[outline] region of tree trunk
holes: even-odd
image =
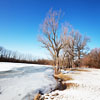
[[[55,70],[55,74],[59,74],[61,71],[60,72],[59,60],[59,56],[57,56],[56,59],[56,65]]]
[[[80,67],[80,55],[81,55],[79,50],[78,53],[78,67]]]
[[[72,68],[76,67],[75,66],[74,61],[74,55],[72,58]]]

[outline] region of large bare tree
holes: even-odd
[[[45,19],[44,20],[43,24],[41,25],[42,29],[42,34],[43,32],[42,36],[39,36],[39,40],[43,45],[43,47],[47,49],[50,53],[52,57],[56,64],[56,71],[57,73],[60,68],[59,65],[59,57],[60,51],[63,47],[63,44],[61,40],[61,36],[59,32],[58,34],[58,29],[60,25],[59,19],[60,21],[61,12],[60,11],[56,12],[58,11],[54,11],[50,10],[47,15]]]

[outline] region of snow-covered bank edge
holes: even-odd
[[[65,83],[67,81],[72,80],[72,79],[68,74],[68,73],[73,73],[73,71],[66,71],[65,70],[63,74],[63,69],[62,71],[61,69],[61,73],[57,74],[54,75],[55,80],[56,78],[57,84],[55,88],[56,89],[51,90],[53,91],[47,92],[43,94],[41,92],[36,95],[34,99],[35,100],[43,100],[48,99],[47,96],[50,96],[48,95],[54,93],[53,96],[56,96],[60,94],[54,92],[57,91],[62,91],[66,89],[67,87]],[[55,98],[52,98],[49,100],[53,99]],[[67,74],[64,74],[66,72]]]
[[[57,85],[57,82],[54,77],[54,71],[52,67],[53,66],[45,65],[30,64],[16,63],[10,63],[0,62],[0,72],[1,76],[5,75],[3,80],[3,77],[1,77],[0,81],[0,85],[2,88],[0,90],[1,91],[3,90],[3,86],[5,87],[5,91],[2,92],[4,93],[0,95],[0,98],[4,100],[6,100],[8,98],[10,98],[8,99],[11,100],[15,99],[18,100],[33,100],[34,96],[38,93],[41,92],[41,94],[49,93],[55,89]],[[35,71],[44,70],[46,71],[36,73],[38,76],[39,80],[38,80],[40,83],[40,87],[39,84],[35,86],[37,86],[37,88],[32,88],[37,83],[33,81],[30,80],[36,80],[37,82],[37,78],[34,78],[34,73],[31,75],[27,74],[27,75],[25,73],[27,73],[26,70],[32,67],[33,68],[34,66]],[[11,75],[9,74],[13,71],[17,73],[17,72],[21,71],[22,75],[24,75],[25,74],[26,76],[22,76],[23,79],[19,79],[21,78],[21,74],[20,76],[12,77],[13,76],[8,77],[7,75]],[[16,94],[13,99],[11,99],[12,98],[8,96],[12,96],[11,95],[13,90],[11,90],[10,87],[13,89],[14,88]],[[24,91],[20,93],[21,89],[23,89],[24,87],[25,93]],[[7,84],[9,84],[7,87],[6,83],[4,86],[5,80]],[[27,85],[30,87],[26,87],[22,85]],[[16,85],[10,85],[14,83]],[[42,76],[43,79],[41,79],[41,74]],[[14,75],[14,73],[10,74],[13,75]],[[7,97],[6,98],[6,93],[7,95],[8,97]],[[32,83],[29,85],[28,83]],[[21,84],[18,83],[21,82]],[[23,86],[23,88],[20,87]],[[43,82],[43,85],[41,85],[42,84]],[[25,72],[24,74],[23,73],[24,72]],[[13,79],[14,77],[14,81]],[[4,80],[4,84],[3,82]],[[16,87],[17,85],[17,89]],[[10,91],[11,93],[9,93]],[[27,82],[28,81],[30,82]],[[20,92],[17,92],[18,91]]]
[[[47,79],[52,81],[53,82],[49,84],[48,82],[47,85],[43,86],[45,87],[39,88],[28,93],[22,100],[34,100],[35,96],[38,94],[44,95],[45,94],[50,93],[56,89],[58,85],[58,83],[56,79],[54,78],[54,74],[52,72],[52,74],[47,72],[45,76],[47,78],[49,78]]]

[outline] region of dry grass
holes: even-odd
[[[41,99],[41,94],[37,94],[34,98],[34,100],[41,100],[40,97]]]
[[[51,96],[58,96],[60,94],[56,93]]]
[[[66,68],[66,71],[70,71],[72,69],[70,68]]]
[[[78,71],[89,72],[89,70],[83,69],[71,69],[71,71]]]
[[[66,89],[69,89],[73,87],[77,87],[80,86],[76,83],[66,83]]]
[[[62,74],[61,72],[60,74],[56,75],[53,76],[57,79],[62,79],[60,80],[65,81],[72,80],[71,76]]]

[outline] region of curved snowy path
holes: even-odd
[[[55,82],[56,83],[55,79],[53,77],[53,70],[51,66],[38,65],[32,64],[25,64],[9,63],[0,63],[0,100],[33,100],[34,95],[40,91],[38,90],[40,90],[44,93],[49,91],[55,87],[56,86]]]

